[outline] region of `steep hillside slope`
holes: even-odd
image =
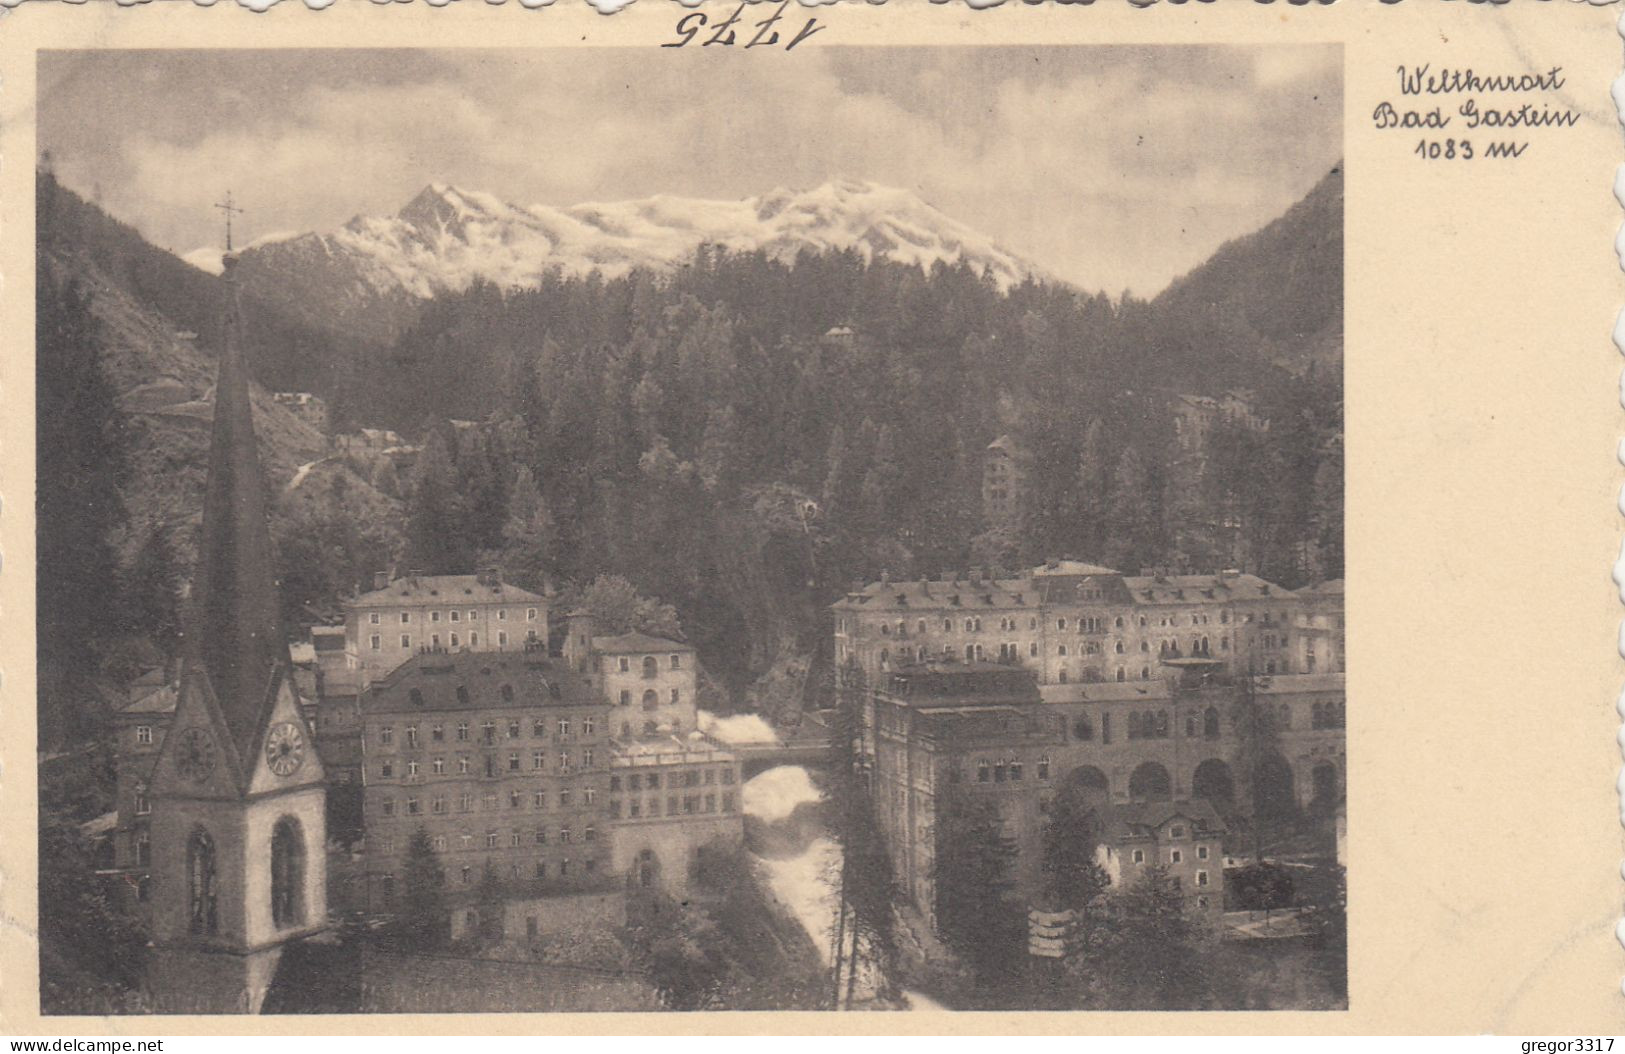
[[[1160,312],[1200,325],[1209,355],[1255,354],[1294,372],[1341,368],[1343,324],[1343,177],[1341,165],[1326,175],[1305,198],[1263,229],[1225,244],[1206,262],[1174,283],[1152,303]]]
[[[100,325],[104,366],[127,419],[132,482],[125,497],[132,524],[125,545],[136,545],[150,523],[167,527],[183,568],[190,568],[202,508],[217,352],[219,281],[140,241],[140,236],[71,194],[42,180],[41,195],[49,200],[40,211],[41,264],[60,276],[77,279],[90,294],[91,310]],[[301,466],[327,456],[327,438],[273,399],[267,389],[256,383],[252,390],[257,435],[268,488],[283,495]],[[399,521],[400,505],[341,463],[325,464],[323,473],[347,476],[342,492],[392,525]],[[278,503],[279,515],[307,511],[315,487],[301,486],[298,498]],[[251,315],[248,341],[251,360],[264,343],[280,335],[257,330]],[[184,322],[153,305],[155,300],[175,307]]]

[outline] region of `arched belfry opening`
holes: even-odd
[[[303,829],[296,817],[284,816],[274,826],[271,841],[271,883],[270,892],[273,923],[280,929],[302,924],[305,920],[304,892],[306,857]]]
[[[194,936],[209,936],[219,932],[218,908],[218,881],[216,851],[213,837],[200,826],[190,836],[187,847],[187,881],[189,912],[189,930]]]

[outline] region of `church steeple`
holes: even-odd
[[[234,253],[225,253],[223,315],[207,486],[184,662],[174,715],[153,770],[151,790],[152,929],[154,950],[148,965],[148,987],[164,1012],[258,1012],[286,945],[324,928],[326,923],[325,774],[298,692],[280,617],[267,512],[268,498],[257,453]]]
[[[222,322],[222,342],[216,387],[211,447],[190,634],[240,758],[251,758],[258,747],[256,740],[272,700],[275,679],[288,675],[289,654],[280,616],[264,485],[253,426],[249,374],[243,355],[240,295],[235,277],[236,255],[228,251],[224,258],[225,307]]]

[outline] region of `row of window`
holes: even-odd
[[[651,688],[642,692],[641,703],[643,709],[648,710],[656,709],[660,704],[658,693]],[[632,701],[632,692],[624,689],[619,692],[618,702],[621,707],[631,706]],[[675,706],[681,704],[681,691],[677,688],[670,688],[669,693],[669,704]]]
[[[495,794],[486,794],[477,800],[474,795],[465,793],[456,800],[456,811],[462,813],[474,812],[477,807],[484,811],[493,811],[501,808],[502,798]],[[506,794],[506,806],[511,810],[522,809],[528,801],[535,810],[547,809],[547,791],[535,791],[528,794],[513,789]],[[572,808],[578,802],[583,806],[592,806],[596,799],[596,788],[587,787],[579,790],[564,788],[557,792],[558,808]],[[452,811],[450,798],[444,796],[429,798],[429,810],[431,815],[446,815]],[[423,800],[417,797],[409,797],[404,800],[404,816],[423,816]],[[397,801],[391,797],[378,802],[381,815],[387,818],[397,816]]]
[[[469,755],[457,755],[449,767],[447,757],[436,756],[429,759],[429,773],[438,776],[449,775],[454,766],[456,775],[494,778],[504,773],[516,773],[524,771],[521,754],[511,751],[507,756],[505,769],[496,754],[482,755],[482,765],[477,766]],[[422,761],[416,757],[399,762],[395,759],[384,759],[379,762],[379,777],[383,779],[395,779],[398,771],[408,780],[419,778],[424,774]],[[546,766],[546,751],[536,750],[530,754],[530,771],[543,771]],[[557,769],[569,773],[575,766],[572,751],[559,751]],[[591,748],[583,748],[580,753],[579,769],[591,769],[595,762],[595,751]]]
[[[1195,875],[1195,884],[1199,887],[1205,887],[1209,885],[1209,873],[1205,870],[1196,870]],[[1183,862],[1183,851],[1179,849],[1170,849],[1168,853],[1167,863],[1178,864]],[[1135,848],[1132,852],[1132,859],[1135,864],[1144,864],[1146,859],[1145,850]],[[1207,860],[1209,855],[1208,847],[1200,845],[1197,849],[1198,859]]]
[[[412,620],[412,611],[401,611],[398,615],[400,624],[410,624]],[[382,613],[372,611],[369,615],[369,624],[380,625],[382,621]],[[448,622],[461,622],[463,613],[459,610],[450,610]],[[525,617],[527,621],[536,621],[538,617],[538,608],[527,608]],[[429,623],[441,623],[442,612],[437,610],[429,612]],[[467,614],[467,621],[477,621],[481,617],[478,609],[468,609]],[[508,621],[508,613],[507,609],[497,609],[497,621]]]
[[[453,843],[446,834],[432,835],[431,844],[435,852],[487,850],[522,847],[527,844],[549,845],[549,833],[546,828],[538,827],[532,830],[512,829],[505,834],[495,829],[485,831],[482,845],[471,832],[461,832]],[[394,837],[379,838],[379,851],[384,855],[393,855],[400,846]],[[570,825],[558,827],[557,844],[572,844],[575,835]],[[596,842],[598,835],[596,828],[590,824],[580,829],[579,836],[582,842]]]
[[[579,726],[581,736],[592,737],[596,732],[596,719],[592,717],[581,717],[578,725],[575,718],[565,717],[556,719],[551,725],[558,739],[568,739]],[[485,721],[479,727],[479,740],[491,745],[497,741],[499,729],[505,731],[506,739],[521,739],[523,723],[519,718],[509,718],[504,730],[494,721]],[[389,747],[395,744],[395,727],[391,725],[375,726],[374,737],[380,746]],[[403,749],[417,749],[420,744],[420,728],[416,725],[406,725],[403,730]],[[533,738],[546,738],[549,732],[549,719],[536,717],[530,721],[530,733]],[[468,722],[458,722],[452,730],[456,742],[467,742],[471,741],[472,725]],[[434,723],[429,728],[429,742],[446,742],[448,729],[444,723]],[[503,685],[504,699],[512,699],[511,685]]]
[[[551,865],[544,859],[535,860],[531,872],[536,879],[554,878],[568,879],[574,874],[573,861],[569,858],[563,858]],[[395,895],[395,876],[389,872],[379,876],[379,889],[382,900],[386,906],[393,903]],[[466,886],[473,885],[478,879],[478,873],[469,865],[462,865],[457,872],[457,883]],[[597,872],[598,862],[596,858],[588,858],[579,862],[581,871],[589,875]],[[522,862],[515,861],[510,864],[510,878],[520,879],[525,876],[526,868]],[[452,875],[448,872],[445,880],[447,884],[452,884]]]
[[[732,786],[735,780],[734,770],[730,767],[723,767],[718,769],[688,770],[668,774],[664,784],[670,788],[708,786],[718,783]],[[624,788],[630,791],[646,789],[661,789],[661,775],[655,772],[645,773],[631,773],[624,776],[612,775],[610,779],[610,792],[620,792]]]
[[[1311,727],[1316,730],[1325,729],[1340,729],[1345,727],[1345,704],[1342,700],[1337,702],[1319,703],[1313,704],[1311,711]]]
[[[1080,634],[1106,632],[1106,618],[1099,616],[1079,616],[1072,619],[1060,616],[1055,620],[1057,632],[1066,632],[1070,628]],[[877,622],[880,634],[906,637],[909,633],[908,619]],[[959,623],[962,633],[980,633],[983,629],[981,617],[966,617]],[[999,631],[1006,632],[1018,630],[1020,616],[1002,616],[998,623]],[[1207,614],[1191,614],[1186,617],[1190,626],[1209,625],[1213,617]],[[1181,615],[1175,614],[1159,618],[1159,627],[1175,628],[1181,625]],[[935,619],[919,618],[914,621],[914,633],[925,635]],[[954,618],[942,618],[941,632],[954,633],[956,624]],[[1265,625],[1275,625],[1277,620],[1273,612],[1264,612],[1256,616]],[[1249,624],[1255,621],[1254,613],[1239,613],[1236,618],[1237,623]],[[1112,621],[1113,629],[1125,629],[1130,620],[1118,615]],[[1219,623],[1226,626],[1232,621],[1230,611],[1224,610],[1219,613]],[[1027,629],[1037,631],[1039,619],[1035,616],[1027,616]],[[1141,629],[1150,625],[1147,616],[1140,615],[1135,620]],[[1279,615],[1279,624],[1289,625],[1289,614],[1283,610]],[[847,633],[847,621],[843,618],[838,620],[838,632]]]
[[[659,671],[659,666],[656,656],[644,656],[641,662],[642,677],[653,678],[657,676]],[[619,656],[618,661],[618,670],[622,673],[631,673],[631,656]],[[669,670],[682,670],[681,654],[670,654],[669,659]]]
[[[666,816],[701,814],[715,814],[718,810],[718,795],[713,792],[702,795],[670,795],[665,798]],[[625,802],[626,818],[652,818],[661,816],[661,797],[651,796],[646,799],[632,798]],[[733,813],[736,808],[735,792],[725,791],[720,794],[720,808],[723,813]],[[613,819],[621,819],[623,814],[623,802],[619,799],[610,799],[610,814]]]
[[[370,651],[382,651],[382,635],[373,633],[369,639]],[[440,633],[431,633],[429,639],[428,648],[439,649],[444,645]],[[450,632],[449,637],[449,647],[456,648],[463,646],[463,641],[458,632]],[[477,631],[470,631],[467,636],[467,647],[479,648],[479,635]],[[401,649],[410,649],[412,645],[412,634],[402,633],[399,638]],[[497,643],[500,648],[509,645],[509,634],[505,631],[499,631]],[[535,630],[528,630],[526,637],[527,641],[534,642],[540,639]]]
[[[1025,763],[1018,759],[978,759],[976,763],[976,777],[978,783],[1022,782],[1025,777]],[[1049,781],[1051,766],[1049,758],[1045,757],[1040,759],[1035,763],[1036,777],[1039,781]],[[950,782],[959,782],[960,775],[958,769],[951,769],[949,774]]]

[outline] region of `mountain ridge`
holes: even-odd
[[[854,251],[867,260],[886,259],[928,268],[938,262],[969,265],[1005,289],[1028,280],[1056,281],[1046,270],[942,212],[910,191],[858,180],[838,179],[804,190],[781,188],[739,200],[689,198],[664,194],[618,202],[588,201],[565,207],[515,205],[491,194],[433,181],[390,216],[356,216],[334,231],[274,235],[254,241],[240,251],[244,284],[263,291],[272,282],[284,290],[275,297],[291,310],[300,296],[331,304],[344,324],[372,339],[388,339],[399,332],[416,303],[484,281],[506,288],[532,288],[549,271],[616,278],[636,270],[668,273],[684,265],[704,245],[736,252],[760,251],[784,263],[804,252]],[[218,252],[200,248],[184,256],[203,270],[218,270]]]

